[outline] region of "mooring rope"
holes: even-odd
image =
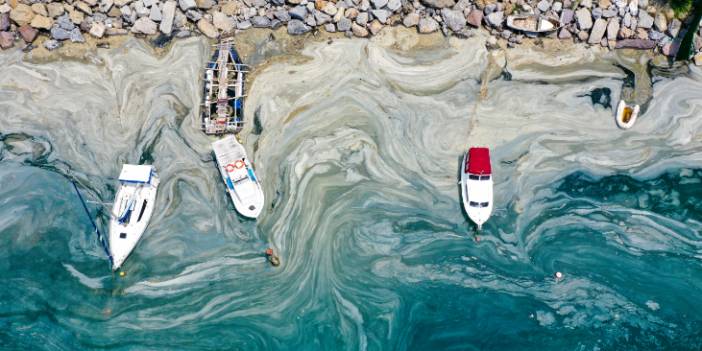
[[[111,268],[113,264],[113,259],[110,253],[106,242],[97,225],[94,221],[84,199],[83,198],[74,180],[70,180],[81,202],[84,209],[94,228],[97,235],[99,241],[109,259],[110,264]]]

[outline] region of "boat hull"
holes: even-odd
[[[625,100],[621,100],[618,105],[615,115],[615,120],[618,127],[622,129],[630,129],[635,123],[640,109],[639,105],[630,106],[626,104]],[[627,114],[629,115],[627,118]],[[629,109],[629,111],[626,110]]]
[[[246,154],[244,147],[237,141],[235,137],[230,135],[220,140],[216,141],[212,144],[213,149],[217,163],[217,167],[226,187],[227,192],[233,203],[237,211],[243,216],[250,218],[257,218],[260,214],[264,205],[264,194],[260,183],[255,174],[253,167]]]
[[[160,181],[158,177],[154,172],[150,182],[144,183],[122,182],[116,195],[111,217],[109,231],[109,250],[112,257],[113,264],[112,269],[116,270],[120,268],[132,252],[140,240],[148,225],[154,211],[158,185]],[[125,212],[124,209],[131,206],[130,203],[133,203],[133,209],[126,219],[119,220]]]
[[[477,225],[478,230],[482,229],[482,225],[490,218],[493,208],[493,181],[491,175],[472,174],[466,171],[469,160],[469,156],[467,152],[463,159],[461,177],[461,187],[462,201],[464,209],[469,218]],[[487,177],[490,179],[479,179]]]

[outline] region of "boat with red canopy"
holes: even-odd
[[[463,164],[461,175],[461,189],[463,205],[466,212],[471,220],[476,223],[479,231],[491,215],[493,207],[493,183],[489,149],[484,147],[473,147],[464,155]]]

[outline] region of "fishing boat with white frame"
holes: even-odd
[[[248,71],[248,66],[243,63],[235,48],[232,39],[225,39],[213,46],[214,50],[212,58],[206,65],[204,75],[204,84],[203,103],[201,107],[202,130],[207,134],[214,135],[220,135],[226,133],[238,133],[243,127],[244,119],[243,112],[245,75]]]

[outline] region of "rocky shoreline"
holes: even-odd
[[[486,45],[493,47],[512,47],[532,38],[527,34],[507,28],[506,19],[511,14],[530,14],[543,15],[557,20],[561,26],[546,37],[601,46],[609,49],[628,48],[652,50],[667,56],[674,56],[679,46],[684,25],[671,10],[654,6],[647,0],[434,0],[243,0],[222,1],[212,0],[69,0],[53,2],[49,0],[0,0],[0,48],[7,49],[20,45],[28,49],[41,45],[51,51],[66,42],[81,43],[89,36],[99,39],[107,37],[131,34],[160,37],[164,40],[186,37],[200,33],[210,38],[233,34],[252,28],[278,28],[285,25],[290,35],[299,35],[320,30],[332,33],[342,33],[349,37],[367,37],[375,35],[386,26],[403,26],[416,29],[419,33],[439,32],[460,37],[470,37],[478,27],[492,34]],[[702,27],[694,38],[695,63],[702,66]]]

